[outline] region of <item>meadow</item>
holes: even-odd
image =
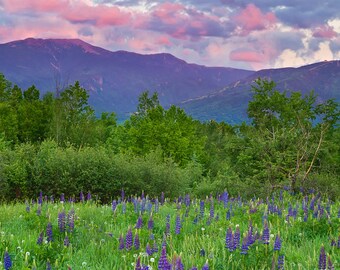
[[[0,205],[0,240],[1,268],[8,269],[202,269],[334,269],[340,268],[340,204],[313,192],[293,194],[288,190],[283,190],[264,200],[256,198],[245,200],[240,197],[232,197],[226,192],[202,198],[194,198],[187,195],[173,199],[164,198],[164,193],[157,198],[151,198],[144,194],[128,197],[122,192],[121,197],[113,198],[111,204],[101,204],[99,199],[89,193],[67,199],[62,194],[59,199],[40,194],[35,200]]]

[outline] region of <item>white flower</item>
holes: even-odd
[[[155,260],[152,256],[152,258],[150,258],[150,262],[155,262]]]
[[[30,256],[30,252],[27,251],[25,254],[27,255],[25,256]]]
[[[270,234],[270,238],[274,238],[274,234]]]
[[[82,261],[82,267],[86,267],[87,265],[88,264],[84,261],[83,263]]]
[[[139,255],[135,254],[133,256],[134,258],[138,258],[136,257]]]
[[[203,227],[200,229],[203,231],[206,229]]]

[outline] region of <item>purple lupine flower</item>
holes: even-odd
[[[262,236],[262,240],[264,244],[269,244],[270,234],[267,222],[265,220],[264,227]]]
[[[340,249],[340,235],[339,235],[337,243],[337,248]]]
[[[326,263],[327,265],[326,260],[327,260],[325,250],[323,245],[320,250],[319,260],[318,265],[318,269],[322,270],[326,270]]]
[[[229,227],[226,234],[225,243],[225,247],[228,248],[229,251],[233,251],[234,246],[233,241],[233,235],[231,227]]]
[[[202,248],[200,251],[200,256],[204,257],[205,255],[205,250]]]
[[[152,230],[154,226],[154,222],[151,214],[150,217],[148,221],[148,230]]]
[[[124,239],[122,235],[120,235],[119,240],[119,250],[123,250],[125,247],[124,243]]]
[[[63,211],[58,213],[58,223],[59,231],[62,232],[60,233],[65,232],[66,223],[65,218],[66,220],[66,215],[64,209]]]
[[[204,217],[204,213],[205,207],[204,206],[204,202],[202,199],[200,202],[200,217],[203,218]]]
[[[114,213],[117,207],[117,203],[116,200],[113,200],[112,203],[112,210]]]
[[[210,208],[210,218],[214,218],[214,205],[213,201],[211,201]]]
[[[281,240],[279,235],[277,235],[275,239],[274,246],[274,251],[280,251],[281,249]]]
[[[44,234],[42,231],[39,235],[38,239],[37,240],[37,244],[40,245],[44,242],[43,241]]]
[[[339,207],[338,213],[337,217],[338,216],[339,219],[340,217],[340,209]]]
[[[136,223],[135,228],[138,229],[142,228],[143,222],[142,223],[142,218],[143,217],[139,216]]]
[[[46,270],[52,270],[51,263],[50,265],[49,259],[46,264]]]
[[[331,244],[329,244],[333,247],[336,247],[337,245],[336,241],[333,239],[331,240]]]
[[[74,209],[71,209],[68,213],[67,218],[67,222],[68,230],[69,232],[73,232],[74,228],[74,225],[75,213]]]
[[[86,197],[87,201],[90,201],[92,197],[90,191],[89,191],[87,195],[87,199]]]
[[[140,261],[140,256],[138,256],[135,268],[135,270],[142,270],[142,267]]]
[[[181,220],[179,215],[176,216],[175,232],[176,234],[180,234],[181,230]]]
[[[155,200],[155,212],[158,213],[159,211],[159,202],[157,197]]]
[[[197,267],[193,266],[190,270],[198,270]]]
[[[167,247],[163,247],[160,258],[158,262],[158,269],[161,270],[170,270],[171,268],[171,266],[167,259],[166,248]]]
[[[40,191],[38,199],[38,204],[40,204],[41,205],[43,201],[43,198],[42,191]]]
[[[183,264],[180,256],[178,256],[176,260],[175,266],[175,270],[184,270],[184,266]]]
[[[69,247],[70,243],[68,236],[66,236],[64,240],[64,245],[65,247]]]
[[[54,241],[53,240],[52,224],[50,222],[47,224],[46,231],[47,241],[50,242]]]
[[[231,215],[230,210],[229,208],[228,211],[226,213],[226,220],[230,220],[231,219]]]
[[[37,216],[40,216],[41,214],[41,205],[39,204],[36,212]]]
[[[280,255],[278,258],[278,268],[276,269],[280,270],[284,270],[284,255]]]
[[[133,235],[131,229],[130,227],[126,235],[126,243],[125,241],[126,245],[125,246],[126,250],[131,250],[133,243]]]
[[[81,191],[79,195],[80,202],[84,202],[84,195],[82,191]]]
[[[202,270],[209,270],[209,266],[207,261],[202,268]]]
[[[153,253],[153,251],[149,243],[147,243],[146,248],[146,252],[148,256],[151,256]]]
[[[158,246],[156,242],[154,242],[153,247],[152,249],[153,253],[157,253],[158,251]]]
[[[246,255],[248,253],[249,247],[249,235],[248,237],[247,235],[243,237],[241,251],[240,253],[243,255]]]
[[[61,193],[60,198],[60,202],[63,203],[65,202],[65,198],[64,193]]]
[[[234,248],[234,250],[238,248],[239,248],[240,244],[240,230],[238,225],[237,224],[233,240]]]
[[[166,235],[170,235],[170,215],[168,214],[166,218],[166,226],[165,233]]]
[[[136,250],[139,250],[140,246],[140,242],[138,233],[136,233],[134,240],[134,246]]]
[[[8,270],[12,268],[12,261],[10,256],[7,250],[6,249],[4,256],[4,266],[5,270]]]
[[[335,268],[331,260],[330,256],[329,255],[327,260],[328,262],[328,270],[334,270]]]
[[[121,191],[121,200],[124,201],[125,197],[125,193],[123,188]]]

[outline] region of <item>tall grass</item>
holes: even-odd
[[[180,197],[173,201],[146,197],[115,198],[113,205],[97,203],[95,198],[90,199],[63,201],[43,197],[24,203],[4,204],[0,206],[0,241],[1,267],[5,267],[4,255],[7,249],[13,266],[9,269],[48,269],[48,263],[54,269],[138,269],[138,261],[149,269],[158,269],[162,248],[166,249],[167,259],[174,269],[180,269],[178,261],[182,262],[186,270],[195,266],[200,270],[205,264],[211,269],[281,269],[278,264],[279,256],[284,256],[284,269],[324,269],[320,262],[320,248],[324,246],[327,258],[331,261],[335,268],[340,267],[340,203],[331,201],[316,194],[302,195],[292,195],[286,190],[266,200],[254,199],[246,201],[241,198],[228,198],[227,193],[200,199],[187,196]],[[134,239],[137,233],[140,241],[139,250],[133,245],[131,249],[126,250],[126,235],[130,228]],[[282,247],[274,249],[274,244],[277,234],[282,241]],[[47,225],[52,224],[52,241],[48,241]],[[266,223],[269,230],[269,241],[266,245],[264,229]],[[148,244],[152,249],[157,247],[157,252],[148,255],[146,248]],[[238,244],[234,234],[239,227],[240,239]],[[142,219],[141,228],[136,228],[138,218]],[[228,228],[233,237],[226,241]],[[121,247],[120,237],[123,239],[124,248]],[[152,218],[153,226],[147,224]],[[41,234],[41,243],[37,243]]]

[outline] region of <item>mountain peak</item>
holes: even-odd
[[[53,39],[31,38],[25,38],[27,39],[15,41],[7,43],[8,46],[15,47],[22,46],[41,49],[43,48],[58,49],[56,48],[63,49],[69,49],[75,47],[81,48],[85,53],[90,53],[99,55],[105,53],[110,52],[102,48],[94,46],[82,40],[78,39]]]

